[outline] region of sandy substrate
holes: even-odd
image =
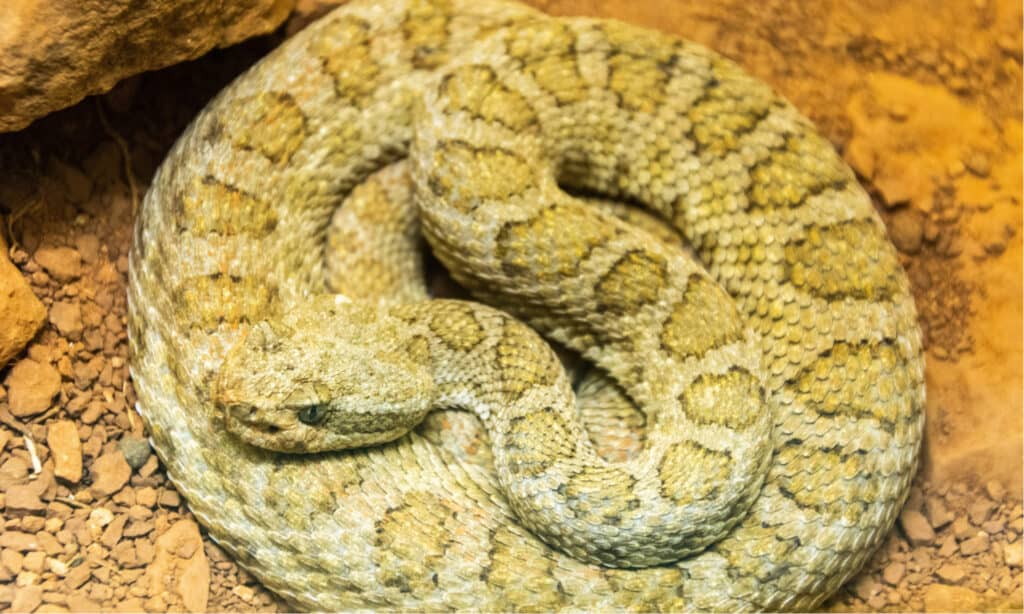
[[[938,3],[910,0],[894,8],[882,1],[806,3],[721,1],[700,3],[554,0],[536,3],[553,14],[608,15],[696,39],[731,57],[781,91],[818,124],[868,185],[911,278],[927,346],[928,425],[923,468],[899,524],[861,574],[826,605],[833,610],[1018,610],[1022,609],[1021,391],[1021,8],[1009,0]],[[47,309],[48,321],[29,347],[0,372],[0,509],[0,605],[16,611],[165,610],[275,610],[284,608],[204,536],[148,449],[126,367],[125,286],[133,210],[169,146],[206,100],[235,75],[326,6],[308,2],[282,32],[182,65],[130,79],[111,92],[44,119],[22,132],[0,136],[0,209],[10,257]]]

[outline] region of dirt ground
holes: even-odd
[[[782,92],[818,124],[862,178],[885,220],[913,285],[927,350],[928,422],[922,469],[899,524],[863,571],[825,606],[833,611],[919,611],[1022,610],[1022,569],[1021,138],[1022,73],[1021,6],[1014,0],[788,2],[783,0],[697,2],[605,0],[539,0],[534,3],[550,13],[613,16],[697,40],[729,56]],[[305,2],[280,32],[179,66],[128,79],[109,93],[38,121],[23,132],[0,135],[0,213],[9,256],[47,308],[49,320],[27,349],[0,371],[0,606],[16,611],[282,610],[286,608],[225,556],[198,527],[146,444],[126,366],[125,285],[133,210],[169,146],[204,103],[235,75],[332,3]]]

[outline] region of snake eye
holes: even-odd
[[[320,422],[325,416],[327,412],[324,406],[319,404],[315,405],[309,405],[300,410],[298,414],[298,419],[303,423],[309,425],[314,425]]]

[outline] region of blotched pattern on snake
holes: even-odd
[[[301,608],[529,609],[620,608],[651,610],[812,608],[854,573],[893,523],[915,468],[923,422],[923,358],[908,282],[869,199],[829,144],[788,104],[728,61],[697,45],[612,21],[551,18],[499,0],[373,2],[357,0],[328,15],[277,49],[216,97],[183,135],[155,176],[136,226],[129,283],[132,371],[142,414],[169,475],[211,534],[270,588]],[[462,285],[602,367],[642,409],[647,421],[643,451],[619,464],[602,460],[575,419],[571,390],[555,356],[530,329],[497,309],[462,301],[421,301],[421,291],[393,301],[347,303],[329,294],[323,255],[329,217],[370,173],[406,156],[425,235],[438,258]],[[436,404],[473,409],[489,429],[494,464],[462,456],[425,429],[402,435]],[[569,195],[562,187],[644,205],[678,230],[696,257]],[[290,453],[394,439],[393,443],[314,455]]]

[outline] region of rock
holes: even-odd
[[[951,535],[946,538],[942,544],[938,552],[939,557],[944,558],[948,558],[957,552],[959,546],[956,537]]]
[[[55,279],[60,282],[67,282],[79,278],[81,274],[81,256],[75,249],[64,247],[41,247],[34,253],[34,259],[41,266]]]
[[[854,582],[853,589],[855,594],[864,601],[868,601],[872,597],[879,593],[881,589],[881,585],[868,575],[863,575]]]
[[[118,515],[111,523],[107,525],[100,539],[100,543],[108,548],[112,548],[120,542],[128,519],[127,515]]]
[[[71,568],[65,577],[64,583],[68,591],[81,587],[90,577],[91,575],[88,562],[84,562]]]
[[[46,506],[40,498],[40,494],[33,483],[10,486],[6,492],[5,505],[7,512],[37,512],[45,510]]]
[[[190,520],[180,520],[172,526],[157,540],[154,560],[147,568],[145,578],[149,579],[149,596],[164,595],[165,599],[174,596],[189,612],[202,612],[206,610],[210,586],[210,568],[201,541],[198,525]],[[191,551],[189,558],[182,558],[174,554],[183,551]]]
[[[81,255],[83,262],[90,264],[94,264],[99,258],[101,245],[98,237],[94,234],[82,234],[76,236],[74,241],[76,248]]]
[[[136,501],[138,505],[151,508],[155,506],[157,501],[157,493],[155,489],[151,487],[143,487],[136,490]]]
[[[58,420],[48,425],[47,438],[47,443],[54,461],[54,472],[55,476],[71,483],[77,483],[82,477],[82,460],[81,443],[77,428],[74,422],[67,420]]]
[[[103,507],[97,507],[92,510],[88,517],[87,524],[94,535],[99,535],[103,529],[109,525],[114,519],[114,515],[112,511]]]
[[[975,537],[972,537],[960,543],[960,552],[964,555],[968,556],[980,553],[989,549],[990,541],[988,535],[980,531]]]
[[[1022,568],[1022,558],[1024,558],[1024,541],[1018,540],[1017,542],[1006,545],[1003,552],[1004,564],[1011,568]]]
[[[992,501],[982,499],[971,504],[968,508],[968,517],[973,525],[979,526],[987,520],[996,507]]]
[[[944,501],[938,497],[929,497],[925,502],[925,514],[934,530],[939,529],[947,525],[954,520],[954,516],[947,508]]]
[[[52,400],[59,393],[61,378],[57,370],[47,363],[41,363],[27,358],[19,361],[11,369],[5,381],[7,387],[9,408],[12,414],[17,417],[28,417],[39,413],[49,408]]]
[[[271,31],[285,19],[294,4],[294,0],[246,0],[222,4],[191,0],[144,0],[132,5],[130,18],[126,18],[123,5],[99,0],[57,0],[50,2],[19,2],[5,5],[5,26],[0,43],[0,132],[19,130],[38,117],[75,103],[87,95],[105,92],[127,76],[195,58],[215,47],[224,47],[249,37]]]
[[[4,531],[0,533],[0,547],[5,548],[9,548],[21,552],[39,550],[39,544],[36,536],[27,533],[16,531]]]
[[[889,221],[888,229],[890,237],[899,251],[912,255],[919,252],[923,241],[924,227],[926,218],[924,214],[916,209],[907,207],[895,211]]]
[[[875,178],[874,185],[879,191],[886,204],[890,207],[894,207],[911,202],[914,194],[910,185],[899,174],[885,174]]]
[[[125,460],[123,453],[119,450],[102,455],[93,462],[91,469],[94,479],[91,489],[96,496],[108,496],[120,490],[128,481],[131,476],[131,469]]]
[[[36,585],[32,586],[27,586],[19,588],[15,591],[11,606],[11,611],[16,612],[33,612],[42,602],[43,587]]]
[[[952,527],[953,532],[957,540],[961,541],[975,534],[976,530],[965,517],[960,516],[960,517],[955,518]]]
[[[43,569],[46,557],[45,553],[40,551],[34,551],[24,555],[23,565],[24,569],[38,573],[42,571]]]
[[[882,574],[883,581],[892,586],[896,586],[905,575],[906,567],[904,563],[898,562],[892,562],[885,567]]]
[[[977,611],[982,596],[968,588],[937,583],[927,586],[924,592],[925,611],[942,612],[962,612]]]
[[[46,309],[34,294],[22,274],[8,259],[8,247],[0,232],[0,369],[16,356],[36,334],[46,319]]]
[[[986,492],[993,501],[1002,501],[1006,494],[1006,489],[1000,481],[996,480],[988,481],[985,486]]]
[[[21,572],[24,559],[24,556],[16,550],[4,548],[0,553],[0,563],[12,574],[16,575]]]
[[[976,151],[970,154],[963,162],[967,169],[979,177],[986,177],[990,174],[992,166],[989,158],[984,152]]]
[[[132,469],[138,469],[142,467],[150,457],[151,449],[148,440],[125,435],[121,439],[117,445],[124,455],[127,462]]]
[[[912,509],[905,509],[900,517],[900,523],[904,531],[912,545],[931,544],[935,538],[935,534],[924,515],[917,511]]]
[[[168,507],[176,507],[180,505],[180,496],[175,490],[164,490],[159,494],[158,502],[161,506]]]
[[[80,339],[83,329],[82,314],[79,302],[60,301],[54,303],[50,309],[49,318],[51,322],[61,334],[70,339],[75,340]]]
[[[247,603],[251,602],[255,596],[255,591],[250,587],[243,585],[237,585],[230,590],[233,593],[243,601]]]
[[[936,572],[937,576],[948,583],[957,584],[964,578],[965,574],[963,568],[958,565],[947,563],[941,566]]]

